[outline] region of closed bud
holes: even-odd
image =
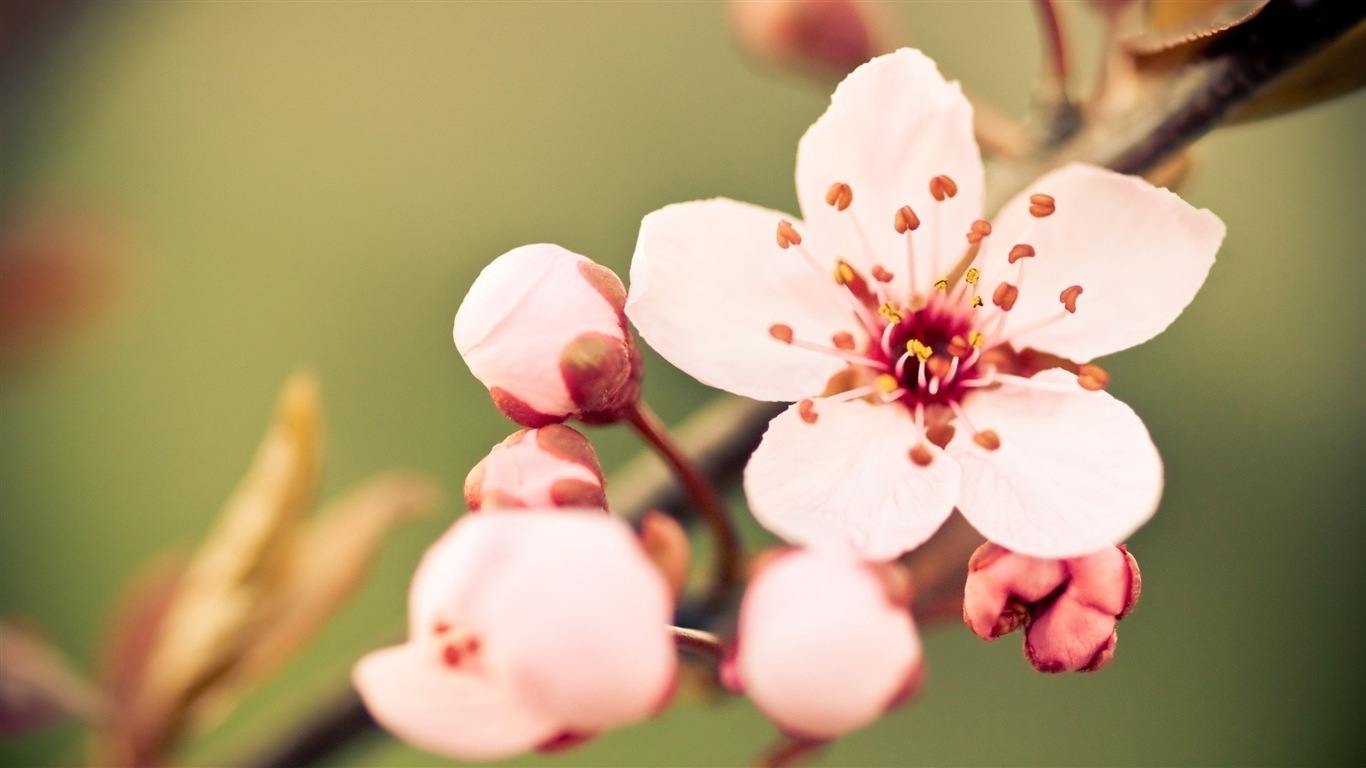
[[[866,563],[839,554],[793,550],[772,557],[755,574],[743,598],[738,620],[735,656],[727,665],[731,684],[737,686],[786,732],[799,738],[823,740],[869,725],[890,708],[906,700],[920,679],[921,645],[907,606],[908,583],[903,574],[890,579],[885,566]]]
[[[972,630],[985,639],[992,639],[1020,628],[1025,628],[1024,655],[1034,667],[1042,672],[1093,671],[1105,666],[1113,656],[1117,638],[1116,623],[1131,611],[1139,595],[1140,577],[1136,561],[1122,545],[1080,557],[1057,560],[1037,558],[1014,553],[990,542],[980,547],[971,559],[964,597],[964,619]]]
[[[732,0],[729,5],[732,28],[741,45],[755,58],[780,66],[842,77],[879,53],[880,46],[875,43],[877,22],[874,6],[855,0],[770,0],[763,2],[748,0]]]
[[[470,510],[502,508],[606,508],[603,475],[595,453],[586,438],[571,428],[558,423],[535,429],[523,429],[506,438],[475,466],[466,479],[463,493]]]
[[[591,423],[608,423],[619,419],[639,400],[640,358],[624,316],[625,290],[616,274],[588,259],[555,245],[540,244],[519,247],[499,257],[481,272],[457,312],[453,333],[456,346],[475,377],[488,387],[496,405],[505,415],[524,426],[539,427],[573,418]]]

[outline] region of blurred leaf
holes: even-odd
[[[295,577],[283,597],[285,612],[247,651],[234,675],[240,685],[248,685],[264,679],[294,654],[361,585],[380,545],[395,525],[428,513],[441,502],[441,492],[432,482],[414,473],[394,471],[372,478],[338,501],[331,502],[310,522],[293,572]]]
[[[1209,44],[1227,32],[1255,17],[1269,0],[1149,0],[1146,7],[1146,29],[1124,41],[1125,49],[1138,60],[1141,67],[1159,69],[1188,63]]]
[[[285,594],[291,580],[301,536],[303,517],[314,498],[320,461],[318,385],[310,375],[296,374],[286,383],[279,398],[274,421],[257,452],[253,466],[226,505],[213,531],[191,560],[172,597],[132,706],[136,742],[132,754],[153,763],[176,737],[205,693],[234,669],[257,639],[284,616]]]
[[[60,652],[51,646],[35,633],[25,631],[10,623],[0,622],[0,736],[21,735],[73,717],[92,719],[99,717],[104,708],[100,694],[92,684],[70,667]]]

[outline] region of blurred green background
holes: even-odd
[[[217,3],[107,4],[84,12],[6,118],[5,195],[99,202],[132,235],[114,312],[58,355],[0,384],[0,614],[30,616],[88,670],[119,583],[154,552],[199,538],[246,467],[284,376],[302,364],[321,375],[329,436],[324,497],[387,466],[410,466],[432,473],[453,497],[439,516],[403,529],[387,543],[367,587],[300,658],[190,754],[194,764],[231,763],[341,689],[355,657],[398,636],[408,578],[420,552],[454,516],[465,471],[510,429],[463,366],[449,338],[453,313],[480,266],[519,243],[555,241],[625,273],[641,215],[670,202],[720,194],[792,211],[795,142],[829,99],[826,88],[749,65],[732,46],[722,5],[706,3]],[[1362,328],[1362,201],[1366,195],[1366,96],[1357,95],[1287,117],[1222,131],[1202,144],[1185,197],[1223,217],[1230,233],[1205,290],[1170,332],[1108,361],[1113,391],[1143,415],[1166,460],[1168,487],[1160,515],[1130,543],[1143,567],[1145,592],[1137,613],[1123,624],[1116,663],[1097,675],[1039,676],[1022,660],[1017,637],[986,645],[954,622],[926,629],[928,681],[918,702],[837,743],[823,764],[1351,764],[1366,761],[1366,690],[1359,615],[1366,600]],[[976,93],[1016,113],[1026,106],[1039,56],[1026,3],[925,3],[890,8],[899,30]],[[775,732],[746,702],[681,700],[663,717],[535,765],[744,765]],[[79,729],[64,727],[0,745],[3,765],[69,764],[81,758]],[[680,420],[712,394],[651,356],[645,395],[668,421]],[[345,765],[428,765],[442,762],[380,737],[345,752]],[[628,434],[612,428],[590,433],[610,470],[634,453]],[[1080,4],[1066,9],[1090,40],[1096,32]]]

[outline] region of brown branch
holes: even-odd
[[[1167,80],[1149,86],[1131,108],[1087,126],[1061,145],[1030,161],[996,167],[990,185],[989,209],[994,210],[1038,176],[1069,161],[1080,160],[1135,174],[1149,170],[1217,126],[1229,113],[1296,64],[1337,38],[1366,16],[1366,4],[1339,0],[1271,0],[1258,15],[1222,36],[1193,63]],[[718,484],[734,480],[771,418],[784,406],[723,397],[694,416],[677,432],[679,444],[703,474]],[[351,741],[374,732],[374,724],[350,688],[309,721],[286,732],[276,745],[242,764],[265,767],[314,765]],[[687,497],[657,464],[631,463],[617,482],[614,509],[631,516],[651,508],[683,513]],[[923,590],[927,605],[937,602],[930,596],[943,593],[934,582],[957,553],[963,563],[979,540],[954,523],[932,541],[908,561],[917,577],[917,591]]]

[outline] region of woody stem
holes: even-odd
[[[714,611],[726,603],[738,581],[744,555],[741,542],[726,507],[712,484],[694,465],[674,441],[665,426],[643,402],[638,401],[627,413],[627,420],[637,433],[664,460],[687,491],[710,532],[716,552],[716,571],[705,598],[705,605]]]

